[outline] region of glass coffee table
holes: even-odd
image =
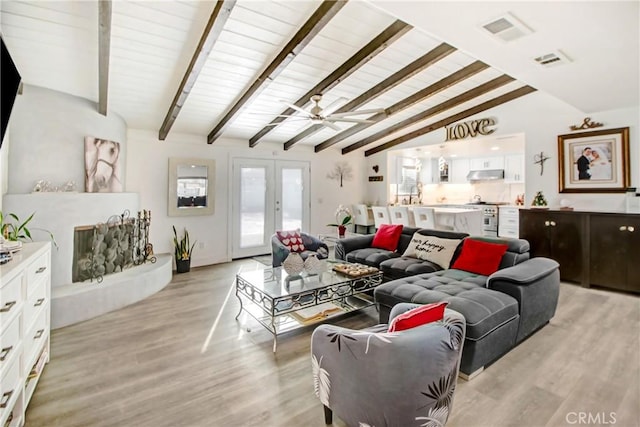
[[[280,267],[243,272],[236,275],[236,296],[240,302],[240,308],[236,320],[244,310],[274,335],[273,352],[277,351],[277,336],[288,331],[320,322],[332,317],[368,307],[374,304],[372,295],[366,293],[382,283],[382,271],[372,268],[368,271],[363,271],[365,266],[361,267],[358,274],[358,265],[344,262],[324,261],[322,271],[316,274],[301,273],[297,276],[290,276]],[[334,268],[339,268],[357,276],[335,271]]]

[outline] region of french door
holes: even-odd
[[[233,162],[232,201],[232,258],[239,258],[271,253],[270,239],[276,230],[309,229],[309,209],[310,205],[309,190],[310,168],[308,162],[266,160],[258,159],[235,158]]]

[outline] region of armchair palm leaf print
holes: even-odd
[[[425,396],[435,401],[435,408],[449,407],[452,401],[456,383],[456,368],[449,375],[442,377],[436,382],[429,385],[426,392],[420,392]]]
[[[442,325],[449,331],[450,337],[450,349],[457,351],[460,347],[464,338],[465,325],[463,321],[459,319],[453,318],[443,318]]]
[[[320,400],[322,404],[328,407],[329,405],[330,384],[329,373],[325,369],[321,367],[322,360],[321,356],[319,362],[316,358],[314,354],[312,357],[312,365],[314,381],[314,391],[316,395]]]

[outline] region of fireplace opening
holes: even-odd
[[[145,210],[138,212],[137,217],[130,217],[128,209],[120,215],[113,215],[105,222],[92,225],[82,225],[74,228],[74,245],[72,267],[72,283],[95,279],[100,283],[105,275],[121,272],[126,269],[147,262],[156,262],[152,246],[149,242],[149,229],[152,212]]]

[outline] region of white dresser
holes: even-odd
[[[498,236],[500,237],[519,238],[519,208],[512,206],[499,206],[498,221]]]
[[[14,254],[13,260],[0,266],[0,427],[20,426],[24,424],[26,408],[32,396],[45,364],[49,361],[51,269],[51,244],[48,242],[24,243],[22,250]]]

